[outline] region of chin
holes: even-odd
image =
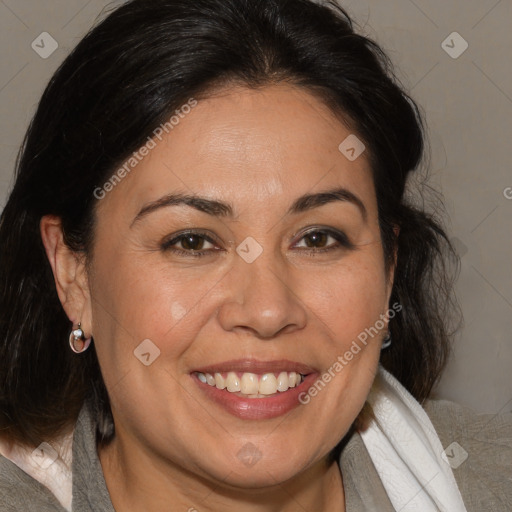
[[[303,470],[289,460],[282,466],[276,467],[275,465],[265,464],[259,462],[250,467],[231,469],[228,478],[220,478],[225,484],[238,489],[256,490],[260,489],[263,490],[280,485],[293,478]],[[226,467],[226,472],[230,471]]]
[[[197,459],[195,466],[206,479],[230,487],[238,489],[250,489],[254,490],[267,488],[279,485],[293,478],[308,468],[312,463],[311,459],[306,459],[305,454],[298,450],[280,449],[271,443],[266,444],[262,441],[259,445],[264,446],[264,454],[253,443],[247,442],[236,448],[231,447],[223,449],[220,445],[215,448],[216,453],[210,448],[208,461]]]

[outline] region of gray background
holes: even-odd
[[[510,54],[512,50],[512,0],[341,0],[342,4],[355,18],[362,32],[377,40],[385,49],[397,67],[398,75],[424,109],[428,126],[432,156],[431,163],[431,182],[443,192],[450,220],[449,231],[463,260],[457,291],[466,323],[456,341],[454,355],[437,391],[437,396],[457,401],[482,412],[512,411],[512,188],[512,176],[509,153],[512,140],[512,75]],[[63,59],[92,25],[105,7],[123,3],[95,0],[0,0],[0,159],[0,210],[4,205],[12,180],[15,158],[23,136],[45,85]],[[42,46],[40,35],[46,31],[58,42],[58,49],[44,60],[30,47],[33,41]],[[463,47],[463,40],[447,36],[458,32],[469,46],[457,59],[448,54],[442,45],[455,56]],[[45,52],[49,49],[49,39],[45,39]]]

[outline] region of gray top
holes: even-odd
[[[512,413],[500,415],[477,415],[469,409],[447,401],[427,401],[424,407],[436,429],[444,449],[456,441],[468,454],[468,458],[453,471],[468,512],[512,512]],[[96,449],[96,424],[86,403],[80,413],[74,433],[72,469],[73,481],[73,512],[115,512],[106,485]],[[360,436],[356,431],[351,437],[341,453],[340,465],[344,481],[347,512],[395,512]],[[51,491],[23,471],[8,459],[0,456],[0,512],[66,512]]]

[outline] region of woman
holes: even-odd
[[[15,186],[0,219],[0,425],[2,436],[0,467],[0,510],[147,511],[360,511],[509,510],[511,503],[512,443],[510,415],[483,419],[452,403],[425,401],[443,368],[449,349],[444,307],[450,304],[450,278],[445,260],[449,245],[440,223],[404,200],[405,181],[421,160],[424,136],[417,107],[397,83],[378,45],[353,32],[348,16],[333,4],[321,6],[307,0],[132,0],[116,10],[84,38],[52,78],[29,129],[19,161]]]

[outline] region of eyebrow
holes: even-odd
[[[162,208],[173,206],[185,205],[213,216],[227,218],[235,218],[233,207],[228,203],[211,199],[197,195],[177,193],[175,194],[169,194],[144,205],[132,222],[131,227],[139,220],[151,213]],[[358,208],[365,222],[367,218],[367,211],[363,202],[352,192],[344,188],[336,188],[316,193],[306,194],[296,199],[286,213],[287,215],[300,213],[337,201],[352,203]]]
[[[322,206],[337,201],[353,203],[359,210],[365,222],[367,218],[367,211],[364,204],[360,198],[350,191],[344,188],[337,188],[322,192],[303,195],[294,202],[286,214],[295,214],[304,212],[308,210]]]

